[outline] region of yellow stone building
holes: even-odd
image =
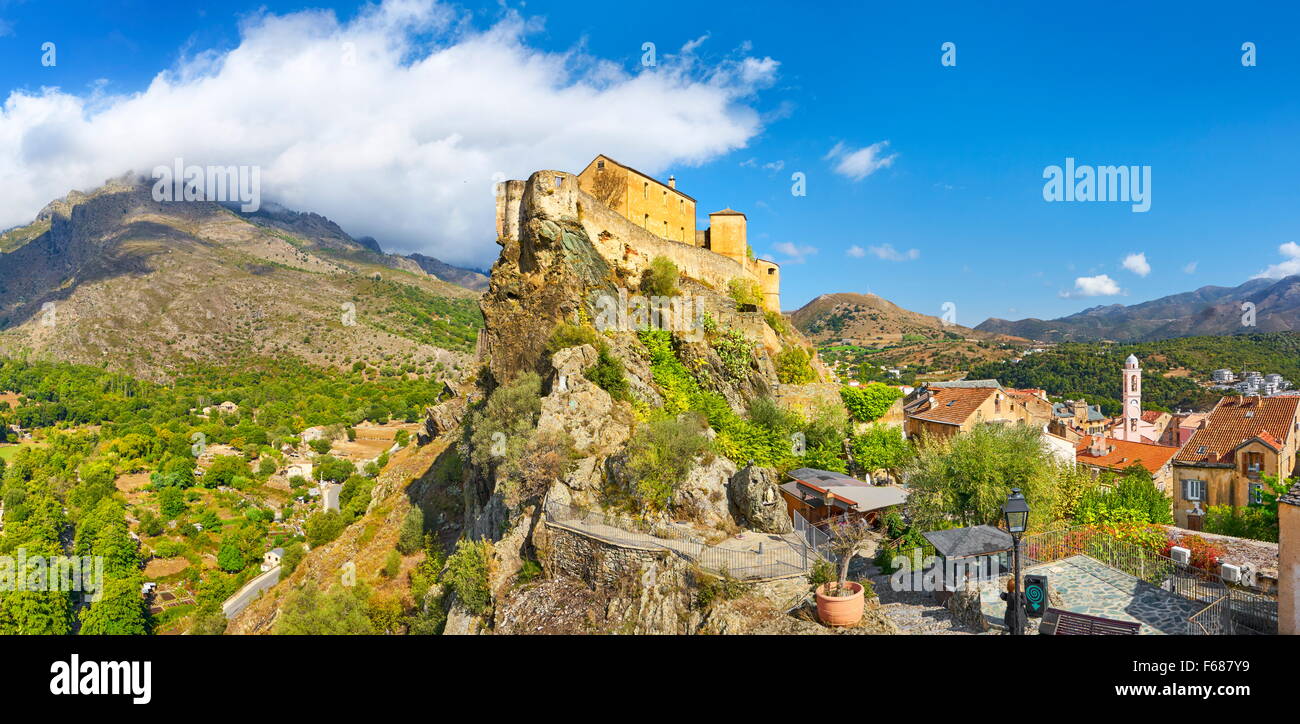
[[[780,266],[772,261],[751,258],[747,237],[747,217],[743,213],[729,208],[709,214],[709,229],[696,230],[696,200],[677,189],[675,178],[670,176],[666,184],[604,155],[597,155],[578,176],[579,188],[626,219],[658,237],[706,249],[737,262],[746,276],[757,283],[763,294],[765,309],[780,312]]]

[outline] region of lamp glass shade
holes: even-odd
[[[1030,509],[1027,502],[1018,489],[1013,489],[1003,508],[1003,512],[1008,531],[1014,533],[1020,533],[1026,531]]]

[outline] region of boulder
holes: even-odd
[[[738,471],[731,477],[728,488],[730,500],[738,522],[747,528],[768,533],[787,533],[793,530],[792,522],[776,482],[778,478],[775,469],[750,465]]]
[[[727,493],[728,482],[736,472],[735,464],[727,458],[716,455],[710,459],[698,461],[674,493],[670,504],[674,512],[711,528],[725,528],[731,521]]]

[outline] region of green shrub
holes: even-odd
[[[346,527],[347,523],[341,514],[336,511],[326,511],[314,514],[307,518],[304,528],[308,544],[315,548],[332,541],[338,537]]]
[[[696,457],[712,450],[711,442],[704,435],[705,425],[700,416],[688,413],[675,417],[659,417],[639,426],[627,445],[627,473],[634,486],[631,492],[641,507],[657,510],[666,508],[677,488],[692,468]]]
[[[775,359],[775,365],[779,381],[786,384],[804,384],[816,381],[816,376],[810,364],[811,356],[805,348],[799,345],[788,345],[779,352]]]
[[[767,310],[764,314],[767,323],[779,336],[785,336],[788,332],[788,327],[784,318],[780,312],[772,310]]]
[[[397,550],[393,550],[388,553],[383,567],[380,572],[383,577],[390,579],[395,578],[400,571],[401,561],[401,555]]]
[[[902,397],[902,390],[880,383],[873,382],[860,387],[847,386],[840,389],[840,396],[851,417],[858,422],[873,422],[885,414],[896,401]]]
[[[400,529],[397,548],[403,555],[409,555],[420,549],[424,541],[424,518],[422,510],[417,506],[412,506],[404,518]]]
[[[818,558],[814,563],[807,576],[808,583],[814,588],[830,582],[836,580],[837,574],[833,565],[824,559]]]
[[[760,285],[752,279],[738,277],[731,280],[728,285],[728,293],[739,308],[748,305],[754,305],[761,309],[764,303],[764,297]]]
[[[596,363],[583,374],[586,378],[607,392],[614,398],[620,400],[629,400],[629,384],[627,380],[623,364],[611,353],[607,344],[602,339],[598,346],[598,358]]]
[[[492,543],[486,540],[474,541],[467,539],[461,539],[452,555],[448,559],[444,580],[455,592],[460,603],[473,613],[481,615],[487,612],[491,605],[491,594],[489,586],[489,578],[494,552]]]
[[[552,354],[563,349],[587,344],[598,347],[603,341],[596,330],[588,324],[574,324],[567,322],[560,322],[553,330],[548,342],[548,351]]]
[[[647,295],[668,297],[677,295],[679,292],[677,286],[679,271],[676,265],[669,259],[663,256],[656,256],[651,261],[649,266],[643,273],[640,286],[640,291]]]
[[[530,371],[521,374],[514,380],[495,389],[483,404],[469,413],[466,429],[468,456],[472,463],[486,470],[495,466],[509,474],[515,472],[540,410],[541,378],[537,373]]]
[[[741,382],[747,378],[753,366],[753,344],[740,330],[731,329],[716,335],[711,341],[711,345],[719,357],[728,378],[733,382]]]
[[[695,580],[697,588],[695,602],[698,608],[706,609],[719,602],[736,599],[742,596],[749,590],[750,586],[739,581],[730,575],[725,569],[717,576],[696,569]]]
[[[308,446],[310,449],[318,454],[323,455],[329,453],[333,443],[329,440],[321,438],[317,438],[309,441]]]

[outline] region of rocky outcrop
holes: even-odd
[[[777,475],[774,469],[750,465],[736,472],[730,479],[728,487],[729,498],[738,523],[745,527],[768,533],[787,533],[793,530],[791,519],[777,485]]]
[[[614,293],[613,271],[592,244],[576,215],[576,206],[553,197],[572,192],[556,190],[547,184],[548,174],[539,171],[526,182],[508,181],[507,195],[515,201],[497,240],[503,250],[492,268],[490,287],[479,303],[486,323],[479,340],[493,381],[501,383],[528,369],[546,375],[547,345],[554,327],[594,297],[594,292]]]
[[[447,400],[426,410],[426,417],[424,426],[421,432],[421,443],[447,435],[459,429],[468,405],[467,397],[459,396]]]
[[[560,350],[552,357],[551,364],[554,370],[550,385],[551,393],[542,399],[538,427],[538,434],[566,434],[571,438],[574,451],[581,456],[605,456],[617,450],[629,438],[634,420],[626,406],[617,402],[604,390],[586,378],[583,373],[597,363],[597,352],[590,344]]]

